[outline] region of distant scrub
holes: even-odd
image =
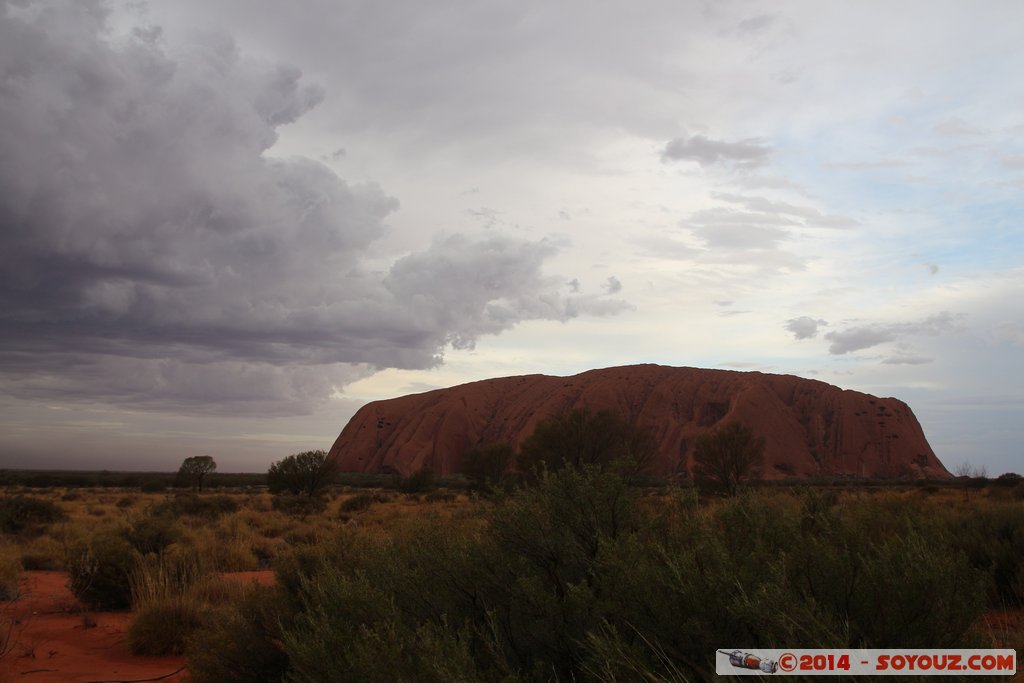
[[[281,493],[273,497],[272,508],[285,514],[296,517],[304,517],[322,512],[326,509],[327,501],[323,496],[313,496],[302,494]]]
[[[357,512],[367,509],[376,503],[384,503],[392,501],[392,496],[377,492],[371,493],[368,492],[356,494],[344,500],[339,506],[339,512]]]
[[[154,507],[153,514],[167,514],[176,517],[186,515],[203,518],[209,520],[215,520],[223,515],[235,512],[239,509],[238,503],[230,496],[222,494],[210,495],[180,494]]]

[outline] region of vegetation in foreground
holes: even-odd
[[[40,511],[3,545],[0,576],[10,595],[22,565],[67,569],[89,609],[134,608],[129,642],[138,653],[185,652],[195,681],[320,680],[706,680],[716,647],[830,646],[835,647],[958,647],[994,645],[982,614],[1024,604],[1024,505],[1018,483],[975,490],[969,499],[956,490],[907,487],[887,490],[749,489],[732,498],[702,497],[692,488],[645,490],[631,485],[623,469],[586,465],[541,473],[534,485],[472,497],[441,491],[424,494],[369,491],[327,492],[324,511],[301,516],[275,510],[268,493],[148,494],[99,490],[49,491],[3,508]],[[226,586],[216,572],[272,566],[277,570],[277,586]],[[997,644],[1024,650],[1019,633]]]

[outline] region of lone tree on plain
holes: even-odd
[[[191,487],[195,490],[201,491],[205,477],[210,473],[216,470],[216,464],[213,458],[208,455],[187,457],[182,463],[177,474],[178,481]]]
[[[333,478],[337,471],[337,462],[328,458],[328,454],[322,450],[303,452],[289,456],[280,461],[273,463],[268,470],[267,477],[268,488],[273,493],[288,492],[297,495],[303,494],[311,497],[322,491]]]
[[[717,429],[700,435],[695,441],[693,473],[697,484],[721,488],[730,496],[735,496],[740,482],[746,479],[759,478],[765,445],[765,437],[757,435],[748,427],[740,423],[730,423]]]

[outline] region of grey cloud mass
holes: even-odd
[[[873,347],[884,343],[897,341],[909,336],[935,336],[955,330],[954,316],[948,312],[942,312],[919,321],[879,324],[860,325],[827,333],[823,337],[830,342],[829,353],[840,355]]]
[[[663,162],[684,161],[693,161],[704,167],[724,164],[745,167],[754,167],[767,162],[772,150],[760,139],[749,139],[732,142],[711,139],[703,135],[698,135],[680,137],[670,140],[662,150],[661,157]]]
[[[321,163],[303,157],[278,159],[266,154],[277,139],[277,128],[301,117],[324,97],[322,89],[304,82],[299,68],[247,58],[225,35],[205,34],[182,46],[165,45],[159,30],[138,31],[131,37],[110,37],[102,4],[82,2],[51,12],[0,5],[0,222],[4,250],[0,257],[0,374],[9,393],[20,396],[86,397],[134,406],[248,412],[301,412],[340,386],[379,367],[425,368],[438,364],[445,345],[470,346],[479,335],[495,334],[531,317],[564,320],[584,312],[613,313],[625,304],[582,297],[564,299],[556,293],[561,279],[542,276],[542,265],[556,250],[548,244],[498,237],[480,241],[455,234],[400,259],[383,276],[366,266],[369,246],[386,232],[386,220],[399,204],[373,183],[349,184]]]
[[[802,316],[787,321],[785,327],[789,332],[793,333],[794,337],[799,340],[804,339],[813,338],[817,336],[819,327],[828,325],[827,321],[806,316]]]

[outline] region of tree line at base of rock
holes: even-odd
[[[533,434],[520,445],[518,452],[509,444],[497,443],[482,445],[469,450],[462,456],[461,471],[475,489],[480,490],[536,481],[542,472],[553,472],[564,468],[591,465],[612,470],[631,477],[642,474],[657,456],[657,444],[652,433],[627,421],[617,414],[608,411],[592,412],[576,409],[539,423]],[[736,494],[741,482],[759,478],[766,440],[741,423],[731,422],[703,434],[694,441],[692,478],[704,490],[719,490],[731,496]]]

